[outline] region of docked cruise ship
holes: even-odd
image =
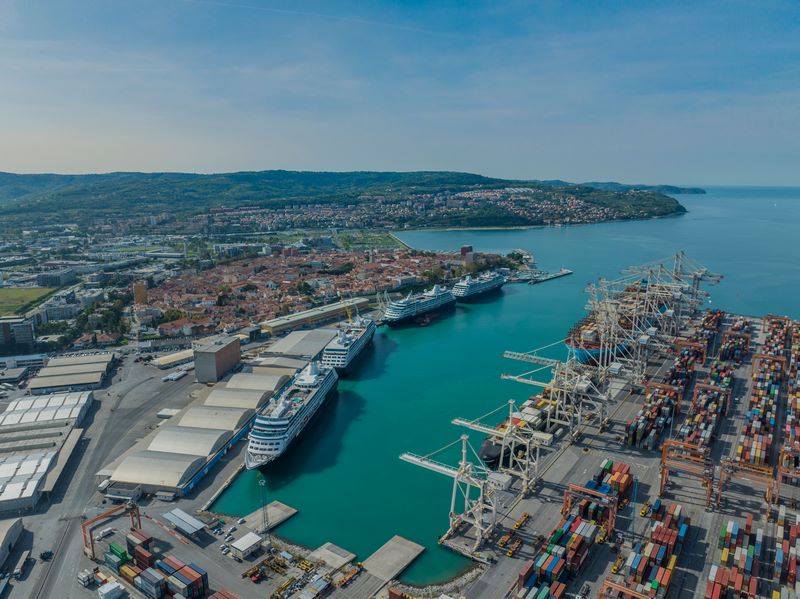
[[[322,355],[322,365],[335,368],[340,371],[344,371],[348,366],[370,342],[377,328],[375,322],[371,319],[358,316],[351,322],[344,323],[337,331],[337,335],[325,348]]]
[[[454,286],[452,292],[458,301],[466,301],[479,295],[500,289],[506,282],[506,278],[502,275],[496,272],[486,272],[474,277],[468,275],[460,280]]]
[[[441,309],[452,308],[457,300],[451,291],[441,285],[435,285],[430,289],[418,294],[410,294],[404,299],[392,301],[387,308],[384,315],[384,319],[390,326],[395,325],[421,315]]]
[[[257,415],[249,435],[249,442],[245,458],[245,464],[248,469],[258,468],[273,461],[283,454],[292,442],[296,439],[311,420],[336,384],[338,377],[334,368],[322,365],[318,362],[312,361],[297,375],[287,389],[269,403],[264,411]]]

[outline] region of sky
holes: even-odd
[[[632,183],[800,185],[800,2],[741,1],[715,2],[579,1],[351,1],[323,2],[252,0],[0,0],[0,171],[77,173],[119,171],[358,170],[456,170],[517,179],[614,180]]]

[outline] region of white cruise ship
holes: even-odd
[[[351,322],[345,323],[338,328],[337,335],[325,348],[322,355],[322,365],[344,371],[348,366],[370,342],[377,328],[375,322],[371,319],[358,316]]]
[[[430,289],[418,294],[410,294],[404,299],[392,301],[387,308],[384,315],[384,320],[391,326],[438,309],[453,307],[456,300],[452,292],[443,286],[435,285]]]
[[[283,454],[311,420],[330,392],[335,387],[338,377],[334,368],[320,365],[320,362],[312,361],[296,376],[288,388],[269,402],[263,412],[257,415],[249,435],[249,441],[244,463],[248,469],[258,468],[273,461]]]
[[[461,279],[453,288],[453,295],[459,300],[466,301],[475,296],[499,289],[506,283],[506,278],[502,275],[493,271],[483,273],[476,277],[467,276]]]

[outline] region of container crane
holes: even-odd
[[[141,529],[141,518],[138,505],[134,501],[130,501],[123,504],[118,505],[100,514],[81,523],[81,530],[83,539],[84,553],[90,559],[95,560],[94,538],[91,533],[92,526],[99,521],[107,518],[121,512],[128,512],[131,524],[131,529]]]

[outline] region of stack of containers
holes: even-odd
[[[690,524],[689,520],[682,515],[682,507],[678,504],[664,505],[657,499],[651,516],[652,522],[648,525],[645,537],[646,541],[635,543],[623,566],[625,584],[629,589],[648,596],[664,597],[671,582],[678,558],[687,536]]]
[[[718,539],[718,548],[720,552],[720,562],[711,566],[705,593],[706,599],[718,598],[727,596],[729,591],[738,596],[755,597],[769,590],[760,588],[759,579],[760,573],[763,568],[761,561],[764,556],[764,529],[757,529],[754,534],[752,515],[748,515],[744,527],[732,520],[722,525]]]
[[[718,386],[726,388],[730,388],[732,383],[733,369],[731,365],[719,359],[712,362],[710,369],[709,377],[712,383]],[[722,348],[719,353],[722,354]]]
[[[573,512],[561,519],[535,557],[524,565],[519,574],[517,598],[531,599],[561,599],[565,593],[567,577],[577,574],[585,563],[590,550],[596,540],[600,527],[607,517],[605,511],[596,503],[587,499],[579,502],[574,506]],[[585,486],[602,493],[623,498],[627,495],[632,485],[632,477],[629,464],[615,463],[607,459],[602,462],[598,471]]]
[[[133,551],[133,559],[137,566],[144,569],[155,566],[155,559],[153,555],[149,550],[144,548],[141,546],[137,546]]]
[[[788,393],[784,435],[784,447],[794,451],[785,455],[782,466],[796,470],[800,469],[800,461],[798,457],[800,453],[800,332],[800,323],[794,322],[790,333],[791,337],[790,362],[788,372]],[[785,483],[795,485],[795,479],[784,480]]]
[[[689,408],[686,418],[677,431],[676,436],[680,441],[695,445],[710,446],[718,424],[726,410],[727,394],[721,390],[707,389],[698,390]]]
[[[665,373],[661,381],[668,385],[678,387],[681,391],[685,391],[688,386],[697,363],[702,363],[703,354],[697,347],[683,347],[673,363],[673,364]]]
[[[114,572],[118,574],[120,573],[120,568],[124,565],[131,561],[131,557],[123,547],[116,543],[113,542],[109,544],[109,549],[104,556],[104,563]]]
[[[774,440],[775,426],[782,373],[782,363],[761,359],[753,369],[753,385],[744,425],[737,449],[737,460],[758,465],[767,465]],[[767,332],[767,339],[761,352],[776,357],[785,356],[788,328],[783,320],[767,319],[765,325]]]
[[[800,532],[800,516],[786,513],[786,506],[782,505],[779,509],[776,532],[775,566],[774,571],[774,582],[784,586],[800,590],[800,582],[798,582],[798,555],[800,551],[800,540],[798,536]]]
[[[134,584],[135,578],[141,574],[142,570],[143,569],[131,563],[127,563],[129,564],[122,565],[119,570],[119,573],[124,580],[131,584]]]
[[[98,595],[99,599],[117,599],[126,594],[123,586],[117,582],[110,582],[103,585],[98,589]]]
[[[641,409],[630,419],[626,423],[626,444],[638,447],[644,446],[648,449],[654,449],[658,437],[673,414],[673,409],[677,399],[675,391],[656,388],[648,391]]]
[[[167,593],[167,580],[164,574],[153,568],[149,568],[142,571],[140,575],[135,579],[134,584],[144,595],[150,599],[162,599]]]
[[[719,356],[721,360],[741,362],[744,356],[746,344],[745,340],[740,337],[729,337],[720,345]]]
[[[209,596],[209,599],[240,599],[238,596],[230,592],[223,590],[219,590]]]

